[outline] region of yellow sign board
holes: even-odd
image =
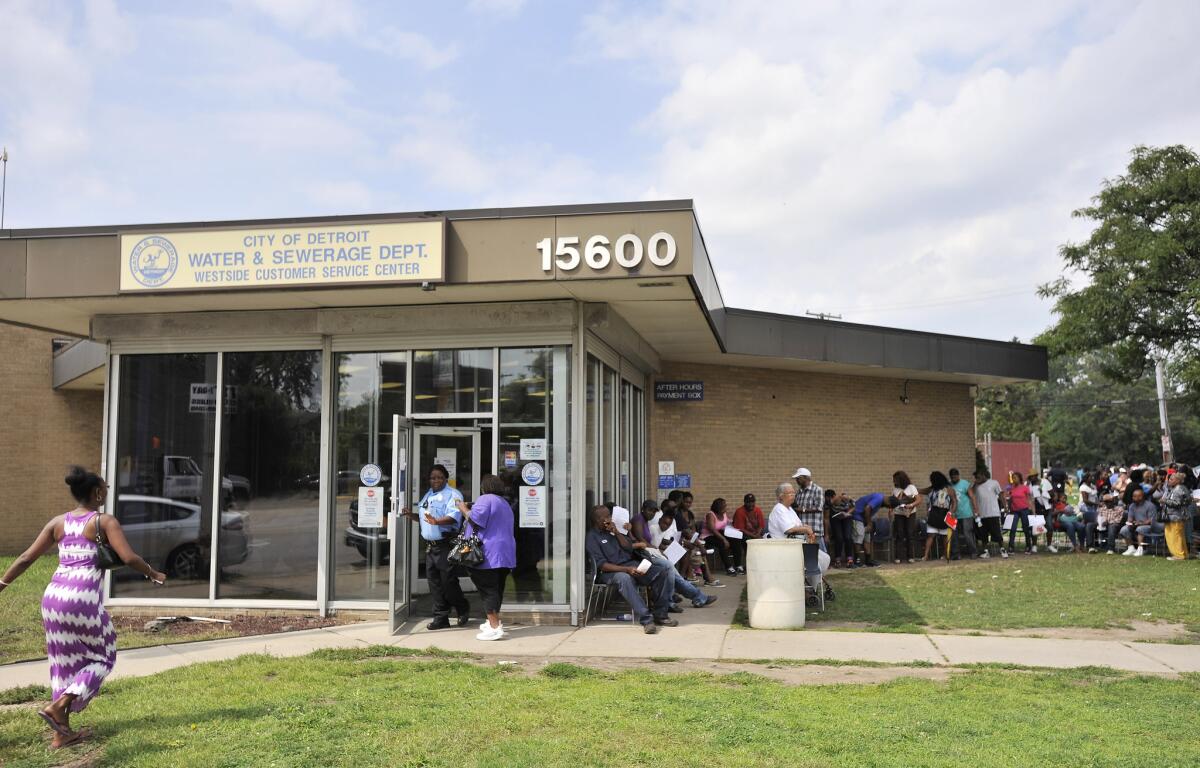
[[[121,235],[121,292],[217,290],[239,288],[291,287],[438,282],[444,280],[445,222],[441,219],[392,223],[348,223],[255,228],[126,233]]]

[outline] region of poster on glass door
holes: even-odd
[[[545,486],[520,486],[519,513],[519,527],[523,528],[540,529],[546,528]]]

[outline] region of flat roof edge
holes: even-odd
[[[726,308],[723,313],[723,347],[727,354],[782,358],[877,368],[901,369],[934,373],[1029,381],[1045,381],[1048,377],[1048,353],[1045,347],[1020,343],[800,317],[750,310]]]
[[[251,226],[349,223],[385,219],[445,218],[450,221],[555,216],[694,211],[693,199],[663,200],[491,208],[390,212],[321,216],[145,223],[138,224],[16,229],[0,230],[0,239],[28,239],[50,237],[70,237],[111,236],[123,231],[139,231],[165,229],[233,228]]]

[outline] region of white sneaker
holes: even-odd
[[[986,559],[990,558],[990,554],[988,550],[984,550],[979,556],[980,559]]]
[[[1030,553],[1032,554],[1036,554],[1037,552],[1037,547],[1036,545],[1032,545],[1030,549]]]
[[[1142,547],[1138,547],[1134,552],[1132,556],[1137,557],[1143,556],[1144,552]]]
[[[476,635],[476,639],[482,641],[495,641],[501,639],[504,634],[502,627],[491,628],[490,626],[483,630]]]
[[[1001,549],[1000,552],[1002,558],[1004,559],[1008,559],[1009,555],[1006,549]]]
[[[491,624],[486,620],[478,626],[481,631],[488,630]],[[503,624],[501,621],[498,625],[498,627],[502,632],[503,628]]]
[[[1049,545],[1047,548],[1050,553],[1052,553],[1057,554],[1059,550],[1053,545]]]
[[[1129,545],[1129,547],[1121,554],[1124,556],[1129,556],[1134,555],[1137,548],[1133,545]]]
[[[1108,548],[1105,552],[1106,555],[1112,555],[1116,554],[1114,550]]]
[[[1187,558],[1177,557],[1172,555],[1165,558],[1169,561],[1181,561],[1186,559]]]

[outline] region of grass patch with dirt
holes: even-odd
[[[997,669],[967,670],[941,681],[906,677],[876,684],[786,685],[746,670],[719,677],[703,674],[662,675],[645,669],[605,671],[558,663],[528,676],[464,660],[366,657],[354,659],[246,657],[113,682],[77,721],[97,728],[95,740],[61,755],[46,752],[44,728],[31,705],[0,710],[0,764],[36,768],[76,761],[99,765],[144,766],[500,766],[505,765],[580,766],[668,765],[950,767],[982,762],[994,767],[1057,764],[1100,766],[1193,766],[1200,763],[1200,743],[1185,734],[1200,732],[1200,709],[1180,704],[1200,697],[1200,675],[1171,680],[1094,670],[1019,672]],[[1013,728],[1044,712],[1069,713],[1069,728]],[[625,739],[616,734],[667,732],[687,731],[687,748],[672,738]]]

